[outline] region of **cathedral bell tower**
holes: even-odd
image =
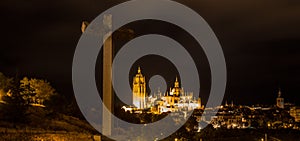
[[[173,90],[172,89],[173,94],[175,97],[179,97],[180,96],[181,88],[179,86],[178,78],[176,77]]]
[[[278,96],[276,100],[277,101],[276,106],[279,108],[283,109],[284,107],[284,97],[283,99],[281,91],[279,88]]]
[[[138,71],[134,78],[133,79],[133,86],[132,90],[133,94],[133,105],[137,107],[138,109],[142,109],[146,108],[146,102],[145,98],[146,94],[146,84],[145,77],[142,75],[140,67],[138,67]]]

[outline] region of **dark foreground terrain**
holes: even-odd
[[[97,133],[94,128],[90,126],[87,122],[78,118],[66,115],[53,112],[42,107],[37,107],[31,106],[33,107],[28,107],[24,117],[19,118],[23,120],[14,121],[10,121],[7,117],[2,111],[1,115],[2,119],[0,119],[0,140],[3,141],[7,140],[8,141],[12,140],[15,141],[39,141],[43,140],[50,141],[62,141],[60,140],[69,141],[67,140],[76,141],[88,141],[99,140],[100,136]]]

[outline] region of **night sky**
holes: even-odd
[[[204,18],[214,31],[222,46],[227,64],[228,78],[227,88],[225,97],[229,102],[232,100],[239,104],[254,104],[258,103],[269,104],[274,104],[278,89],[280,87],[287,102],[295,103],[300,105],[300,22],[300,1],[294,0],[242,0],[179,0],[178,2],[190,7],[197,12]],[[80,27],[83,20],[91,21],[102,12],[112,6],[122,2],[121,0],[58,0],[54,1],[46,0],[29,0],[25,1],[9,0],[5,0],[0,3],[1,27],[2,33],[1,37],[0,58],[0,71],[7,75],[12,76],[18,73],[20,77],[25,76],[46,79],[53,85],[60,94],[68,96],[73,96],[72,85],[72,61],[74,52],[78,41],[81,35]],[[152,21],[141,23],[134,23],[127,26],[134,29],[138,34],[151,33],[159,33],[168,35],[181,41],[187,49],[193,50],[194,43],[187,34],[172,26],[168,26],[164,23],[158,23],[158,21]],[[166,73],[167,68],[164,70],[153,69],[151,61],[145,57],[137,61],[133,68],[134,72],[135,66],[143,64],[146,77],[159,73],[159,74],[166,75],[165,78],[173,78],[173,75]],[[204,80],[203,93],[209,93],[209,73],[204,73],[199,76],[204,76]],[[198,56],[194,54],[193,56],[198,66],[207,65],[207,63],[201,64],[198,60],[203,60],[203,55]],[[162,63],[161,66],[173,68],[167,63]],[[173,34],[173,28],[179,34]],[[204,72],[210,69],[203,67]],[[147,26],[147,30],[143,30],[143,26]],[[158,61],[162,58],[155,57]],[[170,83],[174,80],[166,80]],[[155,24],[146,24],[151,22]],[[175,69],[172,73],[176,73]]]

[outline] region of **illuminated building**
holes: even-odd
[[[191,92],[186,92],[181,88],[177,77],[176,78],[174,83],[174,87],[172,88],[167,92],[163,94],[159,91],[157,95],[155,94],[148,96],[146,90],[146,81],[144,76],[142,75],[140,67],[139,66],[137,74],[134,76],[133,81],[133,85],[132,89],[133,95],[133,104],[136,108],[134,112],[137,113],[141,113],[141,109],[142,110],[149,108],[151,113],[160,114],[166,112],[193,111],[191,110],[203,108],[201,104],[201,100],[200,98],[196,99],[193,97],[193,93]],[[125,106],[123,109],[131,112],[130,109],[132,109],[131,106]]]
[[[291,107],[290,110],[290,115],[295,118],[295,122],[300,122],[300,107],[294,106],[295,107]]]
[[[181,88],[180,87],[179,82],[177,77],[176,77],[173,88],[170,88],[170,91],[165,93],[165,95],[161,97],[159,97],[154,105],[157,107],[153,108],[157,110],[158,111],[153,110],[154,113],[172,112],[187,111],[191,111],[195,109],[199,109],[204,107],[201,104],[201,99],[199,98],[197,99],[193,97],[193,93],[191,92],[183,92],[185,91]]]
[[[182,93],[182,89],[179,86],[178,78],[176,76],[175,84],[174,82],[174,86],[173,90],[172,88],[170,88],[170,92],[167,92],[165,96],[164,97],[165,100],[168,107],[173,108],[174,108],[176,102],[177,103],[178,103],[180,99],[180,94]]]
[[[276,100],[277,101],[276,104],[277,107],[283,109],[284,107],[284,99],[281,94],[282,94],[280,89],[279,88],[278,96]]]
[[[138,109],[142,109],[146,108],[146,86],[145,77],[142,75],[140,67],[139,68],[137,73],[133,79],[133,86],[132,90],[133,94],[133,105],[137,107]]]

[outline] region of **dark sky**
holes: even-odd
[[[219,0],[179,0],[178,2],[183,3],[199,13],[209,24],[219,39],[222,46],[226,60],[228,72],[228,80],[225,98],[229,101],[233,100],[241,104],[252,104],[259,103],[274,104],[277,90],[280,86],[287,101],[300,105],[300,27],[300,1],[294,0]],[[83,20],[91,21],[103,11],[123,1],[119,0],[29,0],[25,1],[9,0],[3,0],[0,6],[1,23],[0,23],[2,31],[0,53],[0,71],[8,75],[13,76],[18,72],[21,76],[25,76],[41,78],[49,80],[60,94],[69,95],[73,95],[71,74],[73,54],[81,34],[80,27]],[[152,75],[159,71],[150,69],[148,73]],[[152,27],[153,31],[157,27]]]

